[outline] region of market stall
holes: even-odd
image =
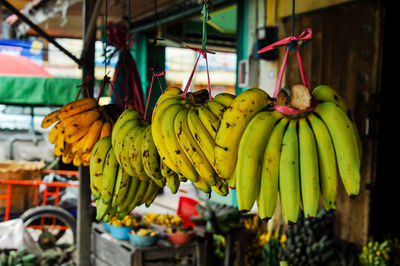
[[[390,6],[379,1],[329,1],[317,4],[313,1],[136,1],[121,3],[88,0],[77,4],[84,9],[79,16],[74,2],[70,7],[82,23],[83,52],[79,58],[67,51],[48,33],[32,22],[40,5],[25,16],[5,3],[6,7],[16,13],[19,20],[32,28],[17,27],[33,37],[37,33],[69,56],[82,70],[81,84],[68,91],[70,99],[59,97],[54,110],[43,117],[41,125],[52,148],[51,152],[61,166],[75,170],[79,184],[77,190],[76,227],[69,223],[60,225],[74,228],[77,249],[64,249],[66,257],[46,254],[47,264],[63,260],[80,265],[395,265],[399,259],[398,229],[391,214],[382,215],[379,203],[384,202],[381,192],[397,185],[381,176],[387,172],[387,150],[381,146],[387,139],[382,131],[387,122],[380,114],[390,81],[383,73],[389,68],[385,60],[390,13],[386,13]],[[104,76],[94,91],[94,42],[98,38],[104,43]],[[21,262],[27,251],[8,249],[1,254],[2,258]],[[234,54],[235,66],[218,62],[218,53]],[[118,58],[112,75],[106,70],[112,57]],[[51,86],[38,82],[45,96],[50,96]],[[76,29],[64,28],[65,36],[76,33]],[[166,47],[179,48],[166,57]],[[7,96],[3,102],[19,101],[13,97]],[[7,206],[14,204],[6,194]],[[0,86],[0,96],[8,92]],[[22,93],[26,84],[20,79]],[[47,252],[43,240],[39,246]],[[18,86],[10,80],[7,86]],[[7,180],[0,184],[15,184]]]

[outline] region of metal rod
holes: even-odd
[[[5,7],[16,15],[23,21],[27,24],[41,36],[54,45],[69,57],[80,66],[81,66],[81,60],[76,57],[63,47],[57,42],[56,42],[54,38],[49,35],[43,30],[34,23],[27,17],[23,14],[16,8],[6,0],[0,0],[0,3],[4,5]]]

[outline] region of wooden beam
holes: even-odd
[[[79,166],[79,177],[80,185],[79,185],[77,225],[77,265],[84,266],[91,266],[91,242],[92,220],[91,192],[90,187],[90,180],[89,167]],[[83,90],[84,94],[84,97],[92,97],[94,88],[94,69],[95,33],[96,26],[91,30],[89,26],[92,18],[91,14],[95,8],[96,4],[99,0],[83,0],[82,5],[82,20],[83,26],[82,30],[83,48],[83,53],[81,57],[83,61],[82,68],[82,82],[85,82],[85,86],[87,86],[88,91]],[[90,76],[90,80],[86,78]]]

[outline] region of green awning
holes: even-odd
[[[82,83],[81,79],[51,77],[53,78],[41,77],[24,77],[4,76],[0,76],[0,104],[20,104],[35,105],[58,106],[63,105],[75,99],[80,88],[79,87]]]

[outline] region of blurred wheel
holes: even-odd
[[[22,214],[20,218],[22,219],[25,226],[35,241],[37,241],[39,245],[42,249],[47,249],[59,245],[67,244],[68,245],[76,243],[76,222],[75,217],[63,208],[49,205],[50,206],[40,206],[29,209]]]

